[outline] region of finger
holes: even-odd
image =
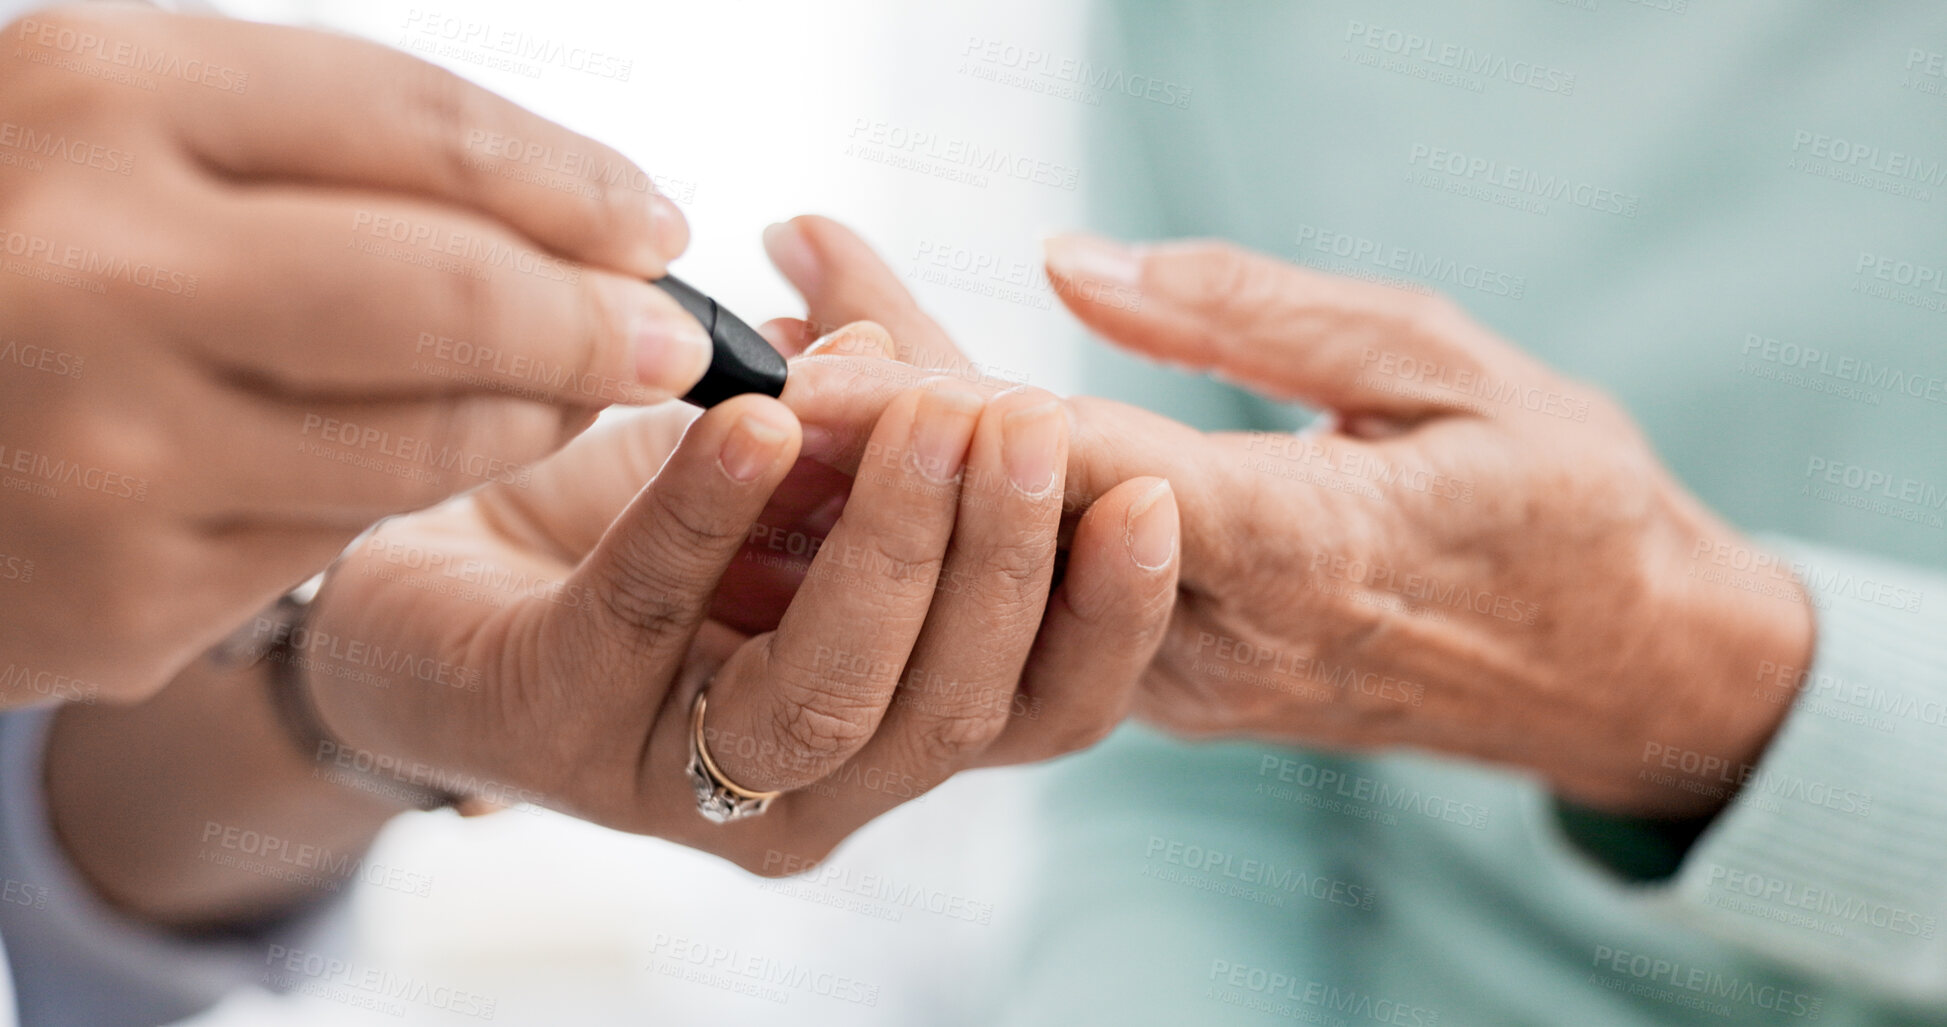
[[[1419,417],[1477,409],[1473,389],[1522,381],[1535,368],[1443,298],[1308,270],[1218,242],[1189,242],[1131,247],[1093,236],[1067,235],[1048,240],[1047,270],[1058,296],[1081,320],[1113,342],[1162,361],[1224,376],[1279,399],[1298,400],[1345,413]]]
[[[418,202],[266,188],[218,206],[224,237],[233,240],[230,259],[241,274],[211,275],[195,299],[204,328],[188,340],[218,365],[268,389],[293,393],[428,394],[465,391],[491,391],[579,406],[653,402],[686,392],[708,368],[712,346],[702,327],[661,290],[635,279],[541,255],[517,235],[477,215]]]
[[[524,548],[546,553],[572,567],[590,552],[614,521],[666,462],[700,412],[686,404],[668,402],[601,423],[569,442],[562,451],[534,466],[525,487],[496,483],[475,492],[471,500],[488,513],[491,527]]]
[[[897,359],[925,368],[958,369],[967,363],[945,331],[921,309],[897,276],[862,239],[838,222],[811,214],[769,226],[764,233],[764,244],[770,259],[807,301],[809,322],[819,335],[855,321],[874,321],[884,326],[898,345]]]
[[[911,391],[892,404],[873,435],[871,464],[857,478],[843,514],[821,548],[776,632],[738,650],[712,686],[707,728],[729,738],[755,740],[750,748],[770,755],[762,760],[726,753],[722,769],[740,784],[758,790],[795,788],[817,780],[855,753],[877,726],[926,619],[953,530],[966,451],[984,402],[978,395],[954,383],[940,383],[936,388]]]
[[[781,317],[772,319],[758,326],[757,331],[776,350],[788,358],[798,356],[817,339],[815,331],[809,322],[798,318]]]
[[[888,790],[861,785],[868,780],[910,782],[919,790],[929,789],[977,760],[1007,726],[1013,697],[1042,620],[1054,567],[1066,450],[1066,415],[1058,400],[1041,390],[1021,389],[990,401],[972,444],[952,543],[941,578],[941,586],[890,707],[870,741],[825,787],[810,789],[792,814],[808,823],[857,826],[910,798],[912,787]],[[859,655],[841,648],[832,661],[841,666]]]
[[[207,72],[198,79],[158,76],[175,132],[195,159],[235,179],[304,182],[408,194],[471,210],[516,229],[550,251],[645,278],[660,277],[688,242],[688,227],[674,205],[656,193],[648,175],[616,151],[546,120],[439,67],[376,43],[333,34],[227,19],[182,18],[139,9],[68,9],[56,17],[117,44],[153,31]]]
[[[782,400],[797,413],[806,429],[805,456],[849,473],[857,465],[875,425],[894,399],[935,373],[898,361],[820,351],[793,358]],[[969,382],[969,388],[988,393],[1000,391]]]
[[[559,605],[561,628],[555,637],[542,640],[542,652],[559,654],[579,686],[604,690],[610,701],[598,707],[606,714],[647,726],[664,697],[661,689],[644,689],[641,682],[665,679],[682,658],[723,573],[776,486],[792,466],[797,447],[797,425],[790,412],[768,397],[746,394],[719,405],[697,419],[656,476],[621,515],[569,580],[569,593],[590,596],[590,602]]]
[[[1074,534],[1062,583],[1054,592],[1016,695],[1010,696],[1010,717],[1002,734],[980,758],[979,765],[1004,765],[1047,759],[1091,746],[1111,732],[1132,710],[1141,680],[1166,635],[1176,601],[1180,559],[1179,514],[1169,481],[1145,476],[1111,489],[1084,514]]]
[[[204,399],[208,423],[225,425],[220,443],[223,459],[210,461],[200,475],[155,481],[152,496],[160,504],[203,516],[211,526],[264,521],[358,530],[383,517],[431,506],[458,492],[486,484],[521,491],[531,487],[532,467],[589,425],[592,415],[492,394],[459,394],[418,401],[351,403],[334,401],[302,402],[219,389]]]

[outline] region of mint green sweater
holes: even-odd
[[[1947,1020],[1947,576],[1947,95],[1947,10],[1937,4],[1732,0],[1501,0],[1441,5],[1384,0],[1122,3],[1095,18],[1096,52],[1077,75],[1099,78],[1098,152],[1082,177],[1099,198],[1097,228],[1129,238],[1219,235],[1309,266],[1442,291],[1559,370],[1603,385],[1634,412],[1671,468],[1707,503],[1793,557],[1819,608],[1817,665],[1753,782],[1692,846],[1664,851],[1629,823],[1566,819],[1531,780],[1418,755],[1355,756],[1245,745],[1187,746],[1135,728],[1048,774],[1040,924],[995,1022],[1026,1024],[1576,1024],[1915,1023]],[[1206,427],[1292,425],[1296,416],[1217,385],[1144,366],[1094,345],[1088,391],[1129,399]],[[1113,88],[1117,78],[1165,83],[1168,90]]]

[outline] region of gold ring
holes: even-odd
[[[706,690],[698,693],[692,705],[689,771],[700,814],[714,822],[723,823],[759,815],[767,809],[771,801],[782,795],[783,791],[758,791],[735,784],[719,767],[711,755],[705,742],[703,726],[706,706]]]

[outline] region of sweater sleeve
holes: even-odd
[[[1563,833],[1608,870],[1637,880],[1641,899],[1650,912],[1785,963],[1922,1003],[1947,1003],[1947,793],[1947,580],[1918,569],[1773,539],[1772,546],[1788,553],[1817,610],[1818,640],[1810,669],[1783,668],[1755,688],[1800,682],[1791,713],[1732,803],[1694,838],[1678,837],[1676,859],[1634,863],[1656,869],[1635,873],[1626,854],[1670,848],[1671,834],[1641,825],[1634,843],[1624,824],[1593,832],[1566,816]]]
[[[343,902],[331,898],[250,934],[206,939],[184,938],[132,920],[104,904],[67,860],[50,828],[42,785],[42,755],[51,709],[39,709],[0,715],[0,883],[0,919],[22,1027],[75,1024],[115,1027],[173,1022],[212,1005],[234,988],[268,981],[266,952],[273,941],[312,948],[318,935],[335,930]]]

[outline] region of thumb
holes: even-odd
[[[1095,236],[1068,233],[1046,241],[1047,272],[1056,292],[1075,315],[1114,344],[1170,364],[1211,372],[1278,399],[1299,401],[1345,414],[1375,414],[1404,420],[1482,408],[1474,389],[1526,373],[1525,359],[1476,324],[1444,298],[1308,270],[1221,242],[1191,241],[1132,247]]]
[[[716,406],[695,420],[661,469],[614,523],[573,575],[564,594],[580,599],[563,612],[578,625],[569,643],[594,665],[593,682],[610,685],[621,702],[645,702],[652,711],[661,701],[660,689],[645,694],[637,685],[645,676],[644,657],[662,669],[678,666],[695,632],[705,618],[721,577],[746,540],[772,494],[792,466],[799,447],[799,425],[786,407],[769,397],[746,394]]]

